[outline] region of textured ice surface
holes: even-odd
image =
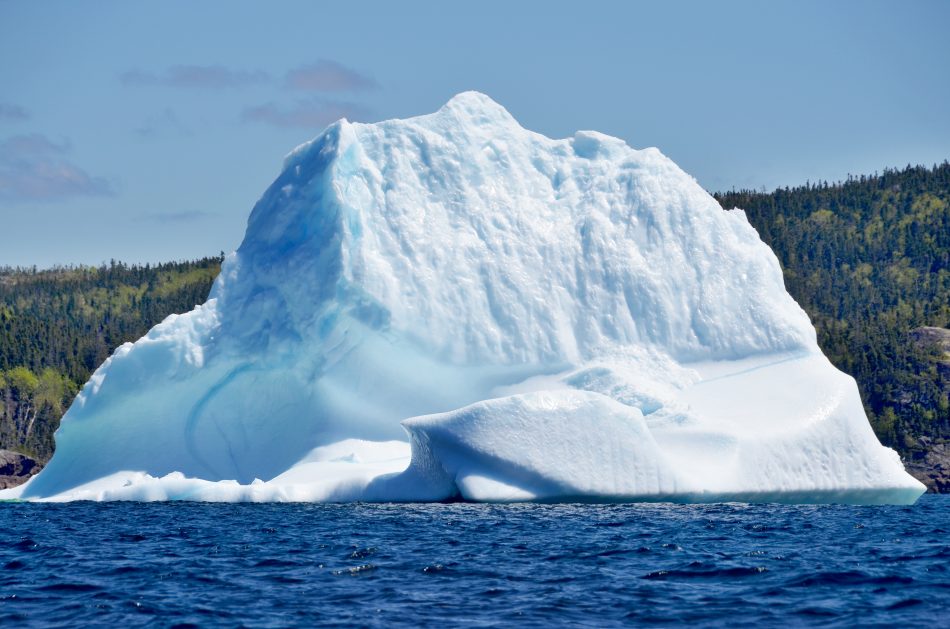
[[[655,149],[634,150],[618,139],[587,130],[557,141],[521,128],[505,109],[482,94],[461,93],[435,114],[374,124],[336,123],[286,157],[283,171],[252,211],[243,243],[225,262],[208,302],[187,314],[169,317],[134,344],[125,344],[96,371],[62,421],[53,461],[28,485],[0,496],[44,499],[375,500],[669,499],[912,502],[924,488],[905,473],[896,454],[878,443],[869,427],[853,380],[834,369],[817,347],[813,327],[785,290],[778,261],[738,210],[724,211],[695,181]]]

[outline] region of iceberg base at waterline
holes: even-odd
[[[526,383],[524,392],[486,400],[446,413],[415,417],[402,422],[410,441],[347,439],[314,449],[282,473],[267,481],[207,480],[174,472],[158,477],[140,471],[122,470],[46,498],[50,500],[189,500],[219,502],[395,501],[592,502],[626,501],[911,504],[921,495],[921,488],[905,474],[896,453],[880,445],[864,420],[854,380],[829,367],[823,356],[814,354],[712,365],[698,365],[695,380],[682,391],[690,412],[671,414],[660,409],[649,414],[599,393],[574,389],[567,385],[577,374],[543,379],[550,389],[536,390],[538,383]],[[5,492],[8,499],[30,494],[28,485]],[[743,415],[733,412],[735,395],[746,396]],[[798,398],[789,383],[807,387],[809,398]]]
[[[878,443],[865,416],[854,380],[835,369],[819,350],[809,318],[786,292],[777,260],[739,210],[724,211],[695,181],[655,149],[634,150],[620,140],[587,130],[557,141],[523,129],[505,109],[484,95],[465,92],[431,115],[371,124],[336,123],[288,156],[282,172],[253,209],[242,246],[226,259],[207,302],[189,313],[171,316],[136,342],[123,345],[94,373],[62,420],[54,457],[39,475],[0,498],[36,500],[369,501],[731,501],[913,503],[925,488],[905,472],[896,453]]]

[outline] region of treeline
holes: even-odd
[[[950,162],[929,168],[913,167],[854,178],[834,185],[824,182],[766,192],[736,191],[714,195],[724,208],[742,207],[751,223],[781,261],[788,291],[809,314],[817,330],[819,345],[836,366],[856,378],[871,424],[884,443],[911,457],[921,452],[920,436],[942,441],[950,438],[950,407],[946,383],[938,371],[939,351],[916,344],[909,333],[920,326],[950,327]]]
[[[205,301],[213,281],[220,269],[221,256],[191,261],[149,265],[130,265],[114,262],[96,267],[62,267],[46,270],[0,267],[0,448],[24,452],[44,462],[53,454],[53,436],[60,419],[78,390],[96,368],[122,343],[135,340],[170,314],[184,312]]]

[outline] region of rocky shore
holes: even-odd
[[[910,474],[925,484],[928,489],[928,493],[950,493],[950,443],[942,442],[935,443],[926,438],[920,438],[921,443],[927,448],[922,457],[905,461],[905,467]]]
[[[42,465],[32,458],[23,454],[7,450],[0,450],[0,489],[5,489],[17,486],[27,481],[42,469]]]

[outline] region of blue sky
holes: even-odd
[[[278,173],[283,155],[340,116],[367,122],[432,112],[457,92],[476,88],[502,103],[524,126],[557,138],[588,128],[619,136],[635,147],[657,146],[710,190],[783,186],[950,158],[950,2],[499,2],[455,3],[433,2],[43,2],[0,0],[0,265],[98,263],[112,258],[139,262],[192,258],[238,247],[253,203]]]

